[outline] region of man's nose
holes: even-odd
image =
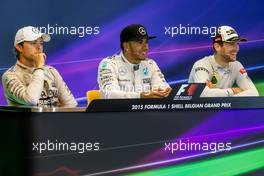
[[[148,43],[144,43],[143,46],[144,49],[147,50],[149,49]]]
[[[41,50],[43,46],[42,45],[41,43],[36,43],[36,49]]]
[[[237,42],[234,47],[235,47],[236,51],[239,51],[239,44]]]

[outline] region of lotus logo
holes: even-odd
[[[231,29],[227,31],[226,30],[227,35],[237,34],[237,32],[235,30]]]

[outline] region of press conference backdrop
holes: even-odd
[[[252,1],[242,0],[238,1],[234,0],[204,0],[200,1],[188,0],[185,1],[173,0],[162,1],[158,0],[128,0],[124,1],[120,0],[112,1],[107,0],[93,1],[89,0],[61,1],[57,1],[47,0],[44,2],[30,0],[20,1],[9,1],[5,0],[1,2],[0,11],[0,19],[1,23],[0,34],[0,74],[2,74],[16,62],[12,52],[14,37],[17,30],[24,26],[30,25],[38,27],[43,32],[47,32],[51,34],[52,38],[51,42],[45,44],[45,51],[47,54],[47,63],[57,68],[80,104],[86,104],[85,94],[87,90],[99,88],[96,81],[98,64],[102,58],[112,55],[120,51],[119,33],[127,25],[133,23],[140,23],[145,25],[150,35],[156,35],[157,39],[149,41],[150,48],[149,57],[154,59],[160,67],[169,83],[186,82],[193,63],[204,56],[212,54],[212,41],[211,37],[215,31],[217,26],[224,25],[229,25],[235,28],[240,35],[248,38],[249,42],[241,44],[238,58],[244,65],[262,95],[264,80],[263,75],[264,71],[263,52],[264,41],[263,2],[254,0]],[[1,86],[0,91],[0,104],[5,105],[6,101],[4,97],[4,93]]]
[[[133,23],[140,23],[146,26],[149,34],[158,36],[149,42],[150,46],[149,57],[156,61],[170,84],[186,82],[193,63],[200,58],[213,53],[211,36],[215,31],[217,26],[224,25],[229,25],[235,28],[240,35],[246,37],[249,41],[241,44],[238,58],[246,68],[250,76],[256,85],[261,95],[264,95],[264,70],[263,53],[264,41],[263,2],[255,0],[203,0],[199,1],[191,0],[182,1],[178,0],[117,0],[113,1],[107,0],[93,1],[89,0],[55,1],[50,0],[40,1],[26,0],[20,1],[16,0],[12,1],[2,0],[0,7],[0,71],[1,75],[16,62],[12,52],[15,33],[21,27],[30,25],[38,27],[41,31],[50,33],[52,37],[51,42],[45,44],[45,51],[47,55],[47,63],[57,68],[81,106],[86,104],[85,94],[87,90],[98,88],[96,79],[98,65],[102,58],[120,52],[119,33],[127,25]],[[197,134],[196,132],[209,130],[213,127],[228,129],[230,133],[218,133],[227,137],[233,138],[233,134],[246,143],[248,139],[257,139],[262,138],[263,130],[262,109],[258,110],[247,110],[221,111],[211,115],[209,111],[204,111],[205,116],[196,116],[209,118],[206,123],[196,127],[189,134]],[[234,157],[221,160],[222,165],[229,162],[237,165],[227,164],[240,173],[245,173],[264,166],[262,157],[263,149],[255,146],[253,153],[238,152]],[[146,163],[154,158],[159,158],[159,154],[153,149],[154,153],[143,153],[139,163]],[[11,148],[2,148],[1,151],[9,151],[4,155],[5,159],[17,157],[13,149],[20,147],[13,144]],[[8,126],[26,124],[25,119],[21,118],[22,123],[12,123],[12,118],[2,116],[2,120],[11,120],[10,125],[3,122],[3,130],[8,129],[12,132]],[[103,123],[88,123],[91,127],[98,128],[102,126],[96,124],[101,124],[108,127],[110,123],[105,123],[101,118],[94,118],[96,120],[101,119]],[[156,115],[148,114],[145,125],[153,124]],[[0,86],[0,105],[6,105],[3,90]],[[241,170],[241,166],[247,166],[252,163],[259,165],[248,170]],[[58,121],[54,127],[64,127],[72,123],[62,123]],[[171,123],[173,129],[180,130],[178,123]],[[196,162],[194,166],[211,166],[209,162],[200,165]],[[15,141],[12,135],[6,135],[5,141],[10,141],[9,137]],[[20,134],[20,128],[14,128],[14,134]],[[190,126],[191,122],[183,119],[184,124]],[[164,165],[165,171],[169,173],[171,168]],[[33,118],[37,120],[48,120],[48,118]],[[171,113],[172,120],[176,120],[175,114]],[[156,114],[157,119],[162,119],[162,115]],[[74,123],[84,122],[72,119]],[[144,129],[143,123],[136,123]],[[166,127],[161,123],[157,123],[162,128]],[[69,112],[64,115],[74,117]],[[83,120],[89,120],[93,118],[79,118]],[[247,165],[238,161],[248,161]],[[132,133],[129,128],[127,128],[128,134]],[[132,116],[129,123],[135,115],[127,113]],[[110,119],[111,123],[115,123],[115,120]],[[123,131],[126,127],[119,126]],[[102,133],[107,133],[102,127]],[[15,170],[12,165],[9,170]],[[67,122],[72,118],[66,117]],[[50,132],[44,128],[43,132]],[[2,163],[9,163],[6,159]],[[213,171],[205,175],[212,175]],[[162,175],[159,171],[155,175]],[[119,155],[125,158],[128,155]],[[82,123],[85,130],[86,124]],[[243,131],[244,136],[239,136]],[[180,118],[186,117],[181,114]],[[37,114],[43,116],[48,114]],[[64,160],[71,162],[75,160]],[[91,115],[99,116],[96,113]],[[64,137],[71,137],[69,134]],[[183,166],[178,169],[185,169]],[[4,130],[2,134],[7,134]],[[138,173],[144,175],[148,173]],[[86,114],[77,114],[81,116]],[[185,126],[181,128],[186,130]],[[110,140],[115,138],[106,138]],[[257,132],[252,133],[255,129]],[[96,167],[100,167],[99,163]],[[112,167],[106,164],[107,167]]]

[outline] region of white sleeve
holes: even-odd
[[[188,82],[191,83],[205,83],[210,80],[209,75],[209,71],[206,67],[201,65],[196,62],[193,67],[190,74]]]
[[[118,76],[114,66],[109,59],[103,59],[99,65],[98,70],[98,75],[97,80],[99,85],[100,91],[104,99],[110,99],[129,98],[140,98],[140,92],[134,92],[132,91],[128,92],[122,91],[119,85],[118,80]]]
[[[244,68],[241,63],[238,62],[238,68],[239,68],[237,72],[237,77],[236,82],[239,87],[243,90],[245,90],[241,92],[233,96],[259,96],[259,94],[254,84],[250,78],[249,78],[247,73],[245,69]]]
[[[76,107],[78,103],[76,101],[73,95],[66,84],[63,79],[59,73],[55,68],[51,67],[50,70],[54,76],[56,81],[56,83],[58,90],[58,96],[59,102],[61,107]]]
[[[201,97],[229,97],[234,95],[234,94],[231,88],[224,89],[214,88],[210,88],[207,86],[206,85],[203,91],[200,96]]]
[[[5,90],[5,95],[9,101],[14,102],[18,104],[23,105],[35,106],[37,105],[41,95],[42,89],[43,91],[44,76],[44,72],[42,69],[38,69],[34,71],[33,75],[32,80],[29,85],[24,85],[23,83],[16,74],[17,73],[12,72],[8,72],[3,75],[2,79],[2,83]]]
[[[210,81],[210,77],[209,75],[210,71],[204,66],[196,62],[193,67],[190,74],[188,83],[205,83],[208,81]],[[233,92],[231,88],[224,89],[216,88],[209,88],[207,85],[203,91],[200,96],[203,97],[226,97],[233,96]]]
[[[149,61],[153,63],[152,71],[153,71],[152,77],[151,80],[151,85],[153,89],[155,87],[165,89],[168,87],[170,87],[168,83],[167,83],[163,74],[156,63],[157,62],[151,61]]]

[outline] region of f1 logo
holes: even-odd
[[[188,88],[189,84],[182,84],[176,95],[178,95],[178,96],[185,92],[187,86]]]

